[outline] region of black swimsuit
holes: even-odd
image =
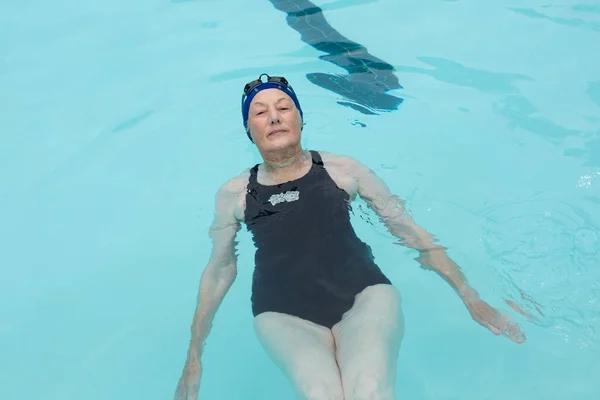
[[[351,308],[357,295],[368,286],[391,283],[375,263],[370,247],[357,237],[351,224],[349,195],[335,184],[326,170],[318,152],[311,151],[313,163],[308,174],[296,180],[277,185],[265,186],[257,182],[258,164],[251,169],[246,198],[245,222],[252,235],[256,247],[255,266],[252,288],[252,309],[254,316],[269,310],[296,316],[330,328],[341,320],[343,314]]]

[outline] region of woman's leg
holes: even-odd
[[[398,356],[404,329],[404,321],[401,309],[401,297],[396,288],[391,285],[382,284],[368,287],[358,294],[354,305],[332,329],[336,345],[336,355],[342,379],[343,390],[345,394],[345,400],[394,400],[395,382]]]
[[[305,400],[344,400],[344,397],[339,370],[335,358],[335,344],[331,330],[300,318],[284,314],[272,312],[265,312],[255,317],[254,326],[257,336],[263,347],[276,365],[281,369],[291,382],[300,399]]]

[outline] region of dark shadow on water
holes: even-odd
[[[586,92],[590,98],[596,105],[600,106],[600,81],[595,81],[597,82],[589,82],[589,84],[588,88]]]
[[[586,142],[583,149],[574,149],[576,148],[565,149],[564,155],[568,157],[581,158],[585,159],[583,165],[586,166],[596,167],[600,167],[600,131],[598,131],[594,138]]]
[[[531,18],[544,19],[548,20],[561,25],[572,27],[579,27],[591,29],[596,31],[600,31],[600,23],[592,22],[579,18],[572,18],[552,17],[545,14],[539,12],[533,9],[524,8],[508,7],[508,9],[514,12]],[[590,12],[589,8],[587,11]]]
[[[533,81],[533,79],[522,74],[501,73],[469,68],[457,62],[443,58],[431,57],[419,57],[418,60],[430,65],[431,69],[406,66],[396,66],[396,70],[400,72],[411,73],[417,73],[431,76],[437,80],[459,86],[473,88],[482,92],[497,94],[518,93],[519,89],[515,86],[515,82],[520,81]]]
[[[538,112],[535,106],[522,96],[506,96],[499,102],[494,105],[494,111],[498,114],[508,119],[510,129],[521,129],[543,137],[547,140],[558,145],[564,144],[564,140],[569,137],[576,136],[587,139],[583,148],[568,148],[564,150],[563,155],[567,157],[571,157],[583,159],[583,165],[588,166],[600,166],[600,129],[595,133],[588,132],[588,133],[563,127],[548,119],[534,115]]]
[[[583,12],[600,14],[600,3],[593,5],[588,4],[572,5],[571,8],[576,11]]]
[[[154,113],[151,109],[138,115],[132,117],[120,123],[112,129],[113,134],[114,133],[131,128],[148,118],[148,117]]]
[[[556,144],[561,143],[566,138],[570,136],[581,135],[581,131],[568,129],[561,126],[550,120],[533,115],[538,111],[536,107],[525,98],[521,96],[508,96],[503,98],[500,102],[494,105],[494,112],[505,117],[509,120],[509,127],[513,129],[520,128],[541,136],[550,141]]]
[[[326,21],[321,8],[307,0],[270,0],[275,8],[287,14],[287,22],[290,27],[300,33],[302,41],[314,48],[326,54],[318,57],[322,60],[330,62],[347,71],[347,75],[328,74],[315,72],[306,75],[310,82],[344,97],[347,101],[339,101],[340,105],[351,107],[364,114],[375,114],[381,111],[395,111],[404,100],[386,92],[402,88],[394,72],[394,67],[388,63],[370,54],[364,46],[345,37],[336,30]],[[366,0],[358,3],[366,3]]]
[[[325,11],[328,11],[336,9],[342,9],[354,6],[368,4],[377,2],[380,0],[339,0],[332,2],[322,6],[321,8]]]

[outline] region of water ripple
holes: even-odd
[[[596,341],[596,332],[600,318],[600,274],[597,267],[597,261],[600,257],[600,230],[592,221],[592,217],[584,210],[565,202],[539,199],[518,201],[491,207],[480,212],[485,221],[483,225],[482,242],[486,252],[494,260],[492,264],[506,286],[509,306],[529,318],[532,322],[549,329],[555,334],[584,347]]]

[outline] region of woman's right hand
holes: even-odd
[[[179,381],[177,387],[174,399],[177,400],[197,400],[198,396],[201,372],[202,372],[202,367],[198,356],[193,354],[189,354],[185,364],[185,366]]]

